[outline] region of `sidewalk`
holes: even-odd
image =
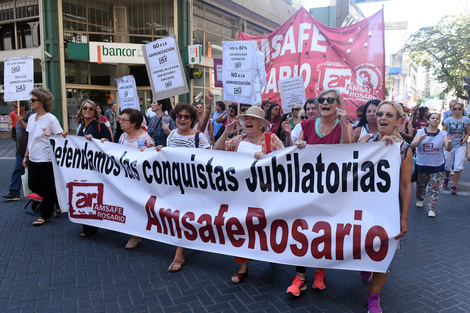
[[[93,237],[80,238],[81,225],[71,223],[64,213],[40,228],[30,225],[38,216],[24,214],[25,199],[12,202],[0,202],[0,308],[1,312],[219,312],[359,312],[365,309],[370,283],[362,283],[358,272],[335,270],[326,270],[326,290],[318,292],[311,289],[313,269],[307,269],[308,287],[299,298],[292,297],[285,292],[295,276],[295,267],[255,261],[250,262],[249,275],[239,284],[232,283],[230,277],[239,267],[232,257],[190,250],[186,254],[186,264],[180,272],[170,274],[167,270],[176,249],[172,246],[146,240],[136,249],[128,250],[123,248],[130,235],[100,229]],[[470,246],[468,242],[470,231],[470,165],[467,161],[459,185],[459,195],[455,196],[443,190],[437,206],[436,219],[427,218],[425,208],[415,208],[414,192],[410,208],[409,232],[402,241],[402,249],[398,251],[392,264],[392,271],[381,294],[381,303],[383,312],[470,312]],[[14,163],[14,142],[10,139],[0,139],[0,166],[3,175],[0,184],[1,195],[7,194]]]

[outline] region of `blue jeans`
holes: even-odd
[[[15,195],[20,196],[20,192],[22,184],[21,175],[23,175],[25,171],[24,167],[23,167],[22,163],[24,156],[19,154],[20,153],[16,153],[16,157],[14,170],[12,174],[11,181],[9,189],[10,193],[14,194]]]

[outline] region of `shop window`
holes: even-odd
[[[90,64],[90,76],[91,84],[94,85],[101,85],[110,86],[111,82],[115,83],[115,71],[116,67],[112,65],[98,64]]]
[[[29,48],[33,47],[33,43],[31,29],[30,25],[26,23],[18,23],[17,26],[17,36],[18,44],[17,48],[20,49],[25,48]]]
[[[150,83],[148,75],[146,68],[146,66],[130,66],[130,75],[133,75],[135,79],[136,85],[137,86],[150,86]]]
[[[0,50],[4,51],[5,50],[11,50],[15,48],[14,24],[7,24],[9,25],[4,25],[0,26]]]
[[[88,84],[88,63],[82,62],[65,62],[65,69],[66,83],[75,84]]]

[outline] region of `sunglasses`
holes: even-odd
[[[244,107],[240,108],[240,111],[243,112],[247,111],[247,108],[242,108]]]
[[[380,118],[384,116],[385,114],[385,117],[390,119],[396,116],[394,115],[396,114],[389,112],[386,113],[382,112],[378,112],[377,111],[376,116]]]
[[[30,101],[30,102],[35,103],[37,101],[41,101],[39,99],[35,99],[31,98]]]
[[[279,111],[281,109],[278,107],[276,107],[271,110],[275,111]]]
[[[321,105],[322,104],[326,101],[329,104],[333,104],[336,100],[336,98],[331,98],[333,97],[324,98],[322,97],[318,99],[318,101]]]
[[[130,119],[123,119],[123,117],[120,121],[120,122],[124,122],[129,121],[130,123]]]
[[[300,111],[300,108],[292,108],[292,111]]]
[[[462,110],[462,108],[455,108],[452,110]]]
[[[303,120],[307,118],[306,116],[301,116],[300,118]]]
[[[85,111],[93,111],[96,109],[93,107],[82,107],[82,110]]]
[[[176,114],[176,119],[180,119],[189,120],[191,119],[191,116],[189,115]]]

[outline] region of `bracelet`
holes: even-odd
[[[25,155],[24,157],[30,159],[28,158],[30,157]]]

